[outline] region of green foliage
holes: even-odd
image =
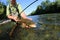
[[[7,18],[6,17],[6,5],[3,4],[5,3],[0,2],[0,20],[3,19]]]
[[[41,4],[41,5],[43,8],[44,10],[48,5],[49,7],[50,2],[51,1],[47,0],[44,2],[44,0]]]
[[[3,5],[0,1],[0,13],[1,15],[4,11]]]
[[[55,13],[60,13],[59,9],[60,11],[60,4],[58,4],[59,2],[58,1],[52,2],[51,2],[48,0],[44,1],[43,1],[40,6],[39,4],[38,6],[34,13],[33,12],[29,15],[38,15],[42,14]]]
[[[57,1],[59,6],[60,4],[60,0],[56,0],[56,3]]]

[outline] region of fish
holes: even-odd
[[[27,26],[29,26],[31,28],[35,28],[36,27],[36,23],[31,20],[22,18],[18,19],[22,21],[18,21],[19,24],[22,24],[20,26],[22,26],[22,28],[26,28],[24,27],[27,25]],[[25,25],[26,24],[25,26],[24,24],[23,26],[23,22]]]
[[[16,22],[21,26],[19,27],[26,28],[27,25],[30,29],[31,28],[36,28],[36,23],[31,20],[22,18],[17,18],[18,21]],[[9,34],[10,38],[13,34],[13,33],[15,30],[17,26],[16,26],[12,28]],[[26,24],[26,25],[23,25],[23,23]]]

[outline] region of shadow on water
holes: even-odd
[[[25,28],[17,28],[13,35],[14,35],[11,40],[60,40],[60,14],[44,14],[44,15],[35,15],[35,16],[28,16],[33,19],[34,22],[36,23],[37,27],[36,28],[25,29]],[[9,33],[10,30],[11,30],[12,26],[14,26],[14,25],[12,25],[13,23],[8,23],[8,24],[2,25],[2,26],[0,25],[1,27],[0,27],[0,30],[3,30],[4,33],[6,33],[6,34]],[[7,38],[9,38],[7,37]],[[3,27],[4,27],[4,28]],[[1,33],[1,32],[0,32]],[[6,33],[7,32],[7,33]],[[5,35],[5,34],[4,34]],[[1,37],[0,37],[1,38]]]

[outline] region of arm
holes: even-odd
[[[17,17],[9,15],[7,16],[10,20],[11,19],[15,21],[19,21],[17,19]]]
[[[21,11],[22,13],[19,15],[25,19],[33,20],[30,18],[29,19],[25,13],[24,11],[23,13],[22,10],[21,5],[18,6],[19,10],[19,14]]]
[[[27,16],[23,11],[21,14],[21,18],[22,16],[25,20],[27,17]]]
[[[21,18],[22,16],[25,20],[26,19],[32,20],[32,18],[28,18],[26,14],[23,12],[21,14]]]

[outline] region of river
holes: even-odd
[[[37,27],[36,28],[26,29],[21,28],[19,32],[15,33],[15,37],[14,35],[13,40],[60,40],[60,14],[54,13],[56,14],[46,14],[40,15],[28,16],[29,18],[33,18],[32,19],[36,24]],[[9,23],[1,25],[0,26],[0,30],[3,30],[3,33],[5,32],[4,36],[6,34],[8,34],[8,32],[12,26],[15,26],[11,24],[14,24],[10,22]],[[1,31],[0,33],[1,35]],[[2,27],[1,28],[1,26],[2,26]],[[7,36],[6,37],[7,39]],[[1,38],[1,37],[0,36],[0,38]],[[4,38],[4,37],[3,36],[3,38]],[[3,34],[2,34],[2,35],[3,35]]]

